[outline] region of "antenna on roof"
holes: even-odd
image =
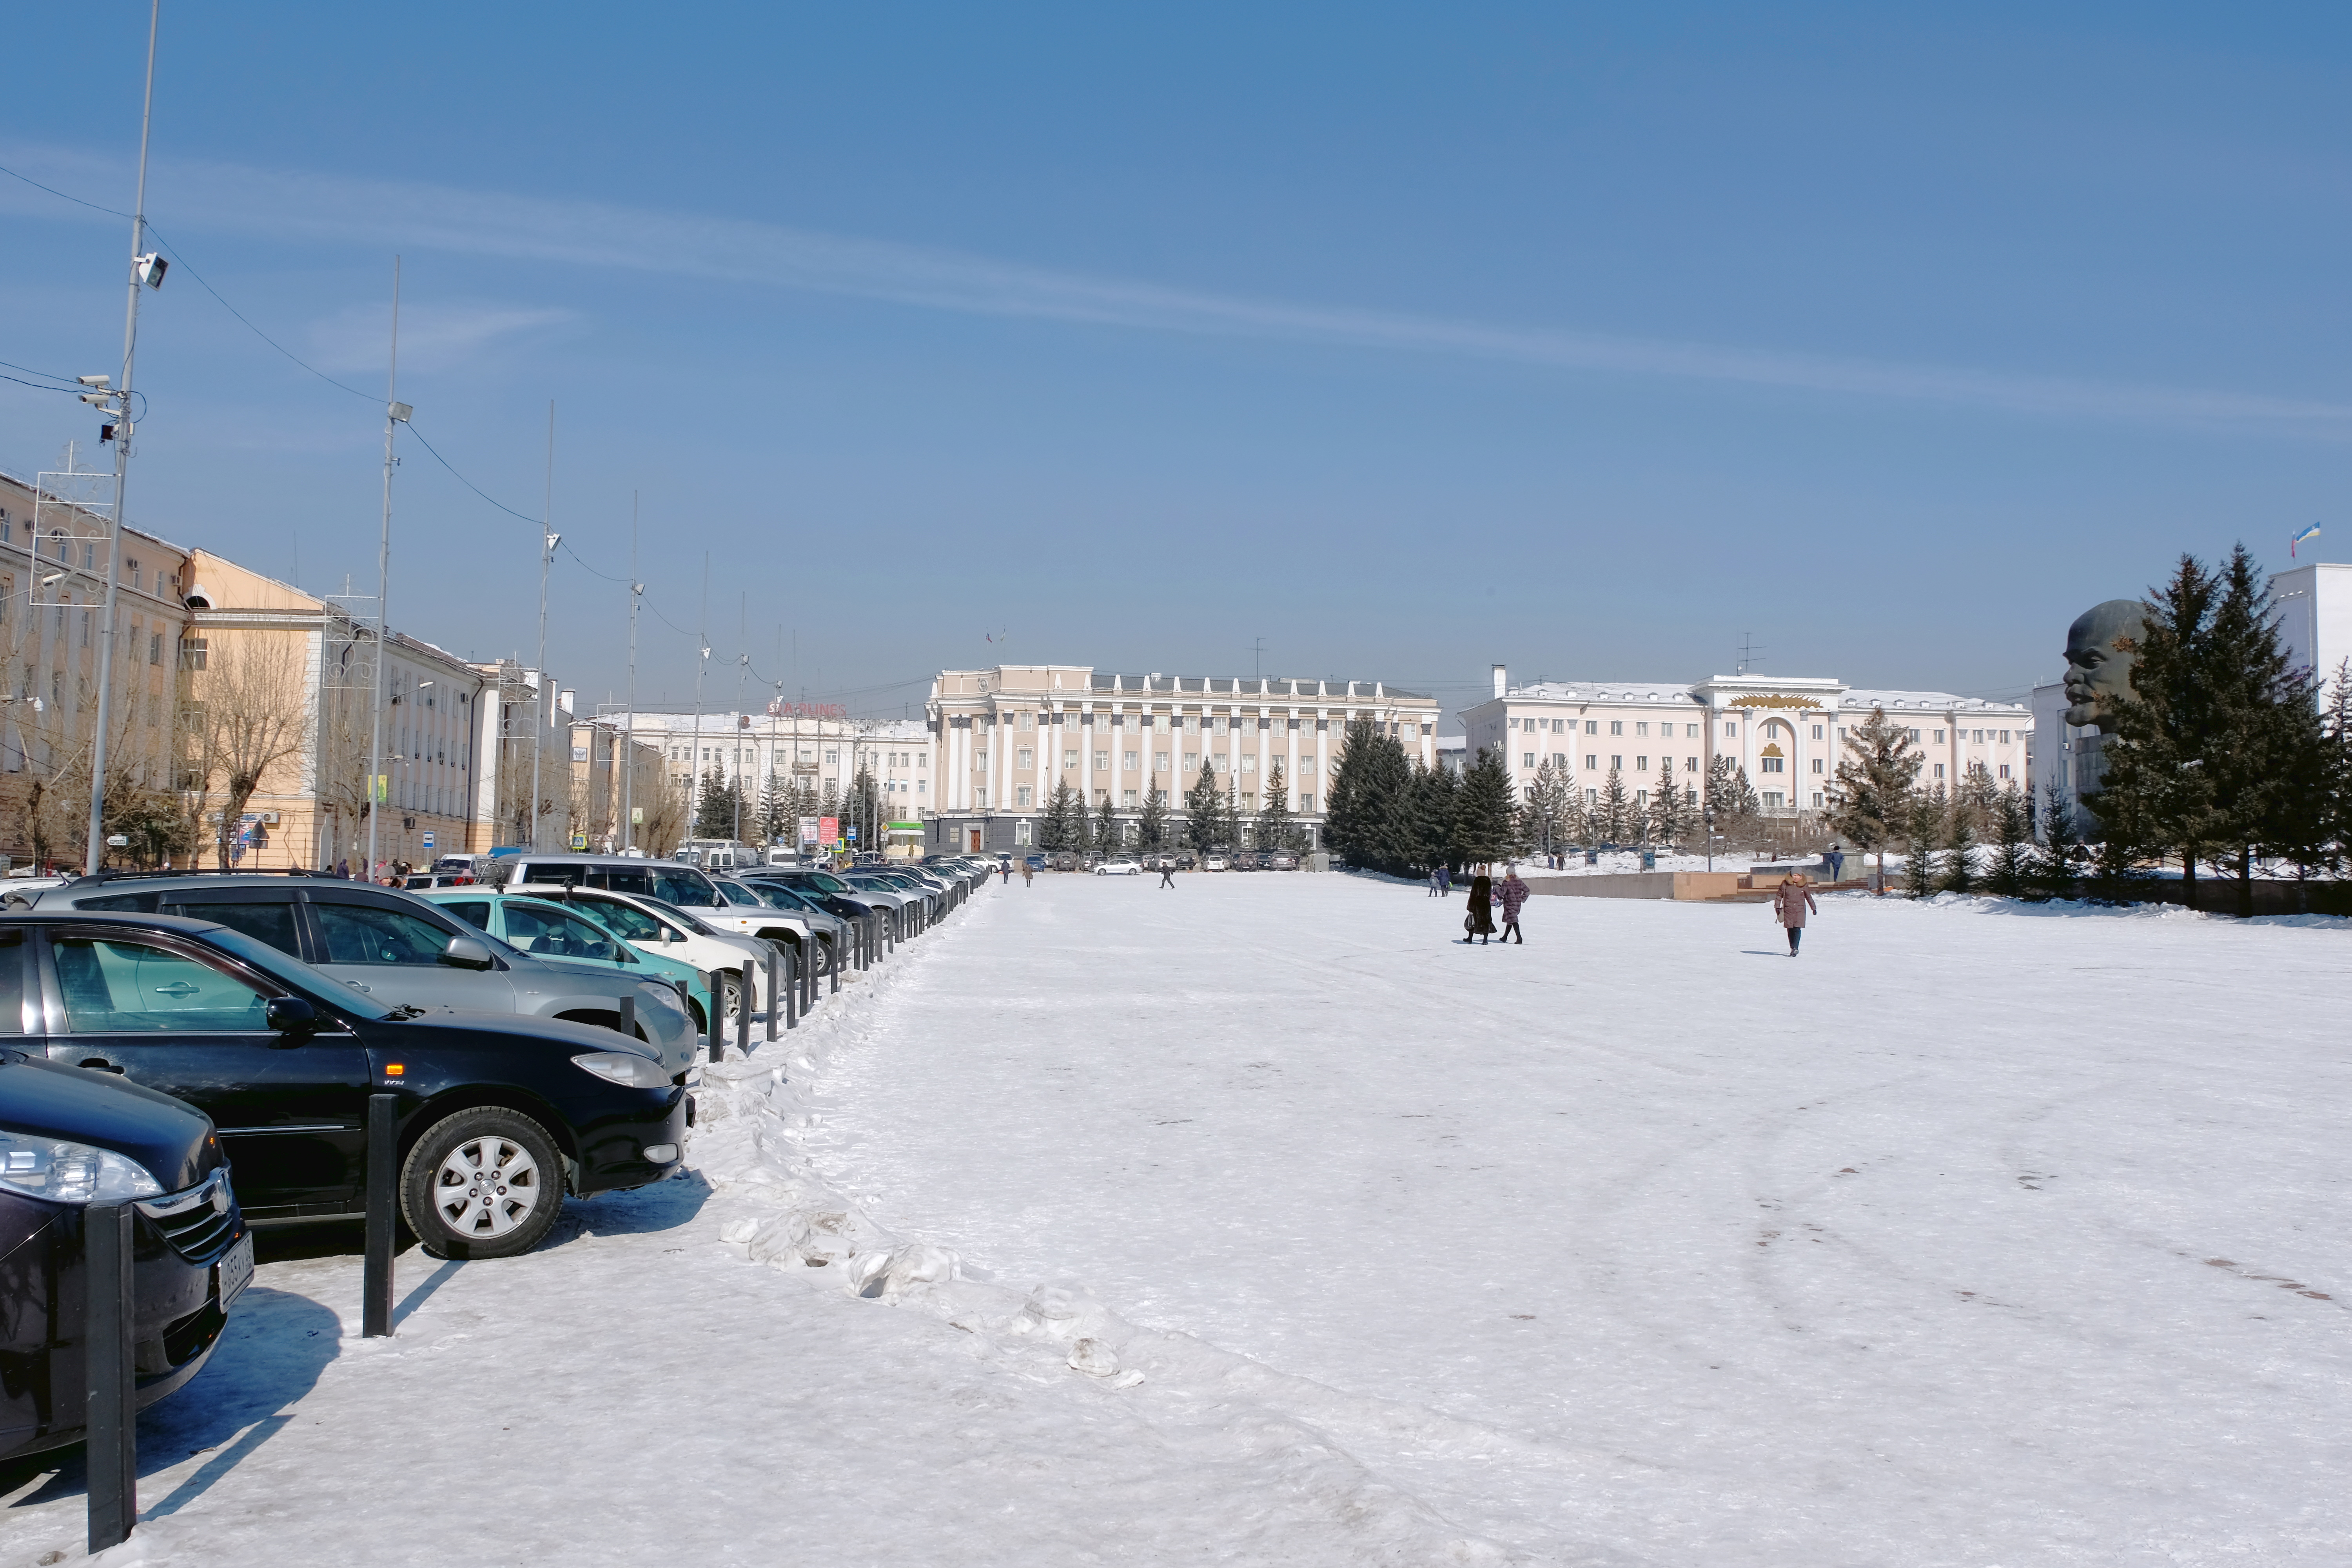
[[[1752,641],[1752,632],[1743,632],[1738,663],[1737,673],[1742,677],[1749,672],[1750,666],[1757,661],[1757,656],[1763,650],[1756,647]]]

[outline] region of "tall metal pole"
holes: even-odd
[[[544,739],[551,721],[548,705],[550,681],[545,667],[549,575],[554,549],[561,537],[551,531],[551,494],[555,426],[555,403],[550,402],[542,531],[542,567],[539,611],[539,636],[536,659],[535,728],[530,821],[530,847],[536,851],[540,847],[541,789],[541,759]]]
[[[131,243],[124,353],[119,390],[121,409],[116,434],[114,500],[106,542],[106,593],[100,618],[91,769],[92,773],[85,872],[96,874],[105,854],[103,821],[115,624],[119,601],[119,553],[130,451],[134,430],[131,416],[136,329],[142,283],[138,263],[143,241],[143,213],[160,0],[151,0],[151,22],[146,69],[140,158]],[[37,539],[32,552],[37,560]]]
[[[623,776],[622,815],[624,830],[623,847],[625,851],[633,845],[634,723],[637,614],[644,585],[637,580],[638,536],[637,493],[633,490],[632,553],[630,567],[628,708],[625,717],[624,752],[626,762]]]
[[[389,804],[389,782],[383,773],[383,742],[388,658],[388,576],[395,427],[402,416],[396,398],[397,332],[401,284],[401,258],[395,255],[390,358],[388,370],[376,647],[374,661],[368,789],[370,798],[366,879],[374,881],[380,848],[380,823],[383,806]]]
[[[740,760],[742,747],[745,688],[749,667],[746,637],[748,594],[739,595],[739,664],[738,721],[732,749],[735,752],[736,779],[733,838],[740,843],[744,782]]]
[[[698,837],[698,796],[701,785],[700,726],[702,721],[703,682],[709,654],[707,627],[709,557],[706,551],[701,615],[698,624],[698,651],[695,704],[694,738],[695,757],[689,774],[687,838]]]

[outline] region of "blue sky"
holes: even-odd
[[[131,487],[133,521],[326,590],[373,578],[390,258],[404,256],[402,392],[422,435],[482,490],[534,517],[544,488],[547,402],[557,403],[555,596],[549,663],[593,702],[624,687],[623,579],[636,492],[648,603],[639,649],[641,697],[691,695],[708,551],[712,706],[733,702],[738,651],[792,693],[896,715],[935,668],[1023,658],[1145,671],[1253,672],[1353,676],[1470,698],[1498,658],[1524,677],[1696,679],[1728,668],[1750,635],[1765,670],[2007,696],[2053,674],[2073,615],[2241,539],[2281,566],[2291,531],[2321,521],[2320,559],[2352,546],[2337,509],[2352,423],[2347,20],[2323,7],[1980,7],[1963,16],[1875,7],[750,7],[194,5],[165,0],[149,213],[176,250],[256,325],[360,397],[290,364],[178,272],[143,313],[139,381],[152,400]],[[19,70],[0,110],[0,163],[105,206],[129,205],[145,9],[28,7],[11,26]],[[466,654],[530,656],[536,633],[536,529],[484,505],[411,443],[396,485],[394,622]],[[0,359],[68,374],[117,365],[124,225],[0,178]],[[0,465],[30,471],[92,433],[67,399],[0,383]]]

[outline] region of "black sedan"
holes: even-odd
[[[180,1388],[202,1368],[217,1342],[228,1310],[253,1273],[253,1248],[213,1126],[204,1114],[186,1104],[112,1078],[54,1065],[23,1050],[0,1049],[0,1460],[81,1440],[88,1390],[82,1314],[89,1286],[84,1221],[91,1205],[130,1203],[133,1209],[131,1334],[136,1402],[142,1408]],[[22,954],[0,946],[0,1004],[22,1004],[4,968]]]
[[[400,1215],[436,1257],[488,1258],[528,1251],[552,1226],[564,1197],[646,1184],[677,1168],[691,1108],[683,1073],[668,1074],[651,1046],[616,1032],[558,1020],[384,1005],[244,932],[183,917],[62,910],[0,916],[0,971],[16,963],[25,1001],[21,1048],[59,1064],[111,1074],[188,1101],[215,1121],[250,1222],[257,1226],[363,1217],[366,1106],[374,1092],[396,1097]]]

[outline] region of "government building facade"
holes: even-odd
[[[1468,759],[1486,748],[1499,748],[1520,799],[1528,799],[1538,771],[1547,763],[1589,803],[1596,800],[1612,769],[1638,805],[1646,805],[1665,765],[1690,803],[1699,802],[1709,769],[1719,754],[1734,759],[1753,784],[1767,816],[1801,816],[1824,811],[1848,734],[1883,708],[1926,755],[1918,780],[1921,788],[1955,790],[1979,768],[1996,787],[2028,786],[2033,717],[2028,707],[1937,692],[1855,689],[1830,678],[1721,675],[1689,686],[1611,681],[1565,681],[1511,688],[1505,666],[1496,665],[1490,699],[1460,712]]]
[[[926,705],[937,758],[937,800],[928,838],[932,850],[960,854],[1029,848],[1057,784],[1066,782],[1095,813],[1108,802],[1130,843],[1143,806],[1157,787],[1171,822],[1183,820],[1183,798],[1205,773],[1217,777],[1244,824],[1263,808],[1276,766],[1307,847],[1319,847],[1329,779],[1349,721],[1369,718],[1400,741],[1410,757],[1435,763],[1436,700],[1371,681],[1100,673],[1091,667],[1001,665],[992,668],[941,671]]]

